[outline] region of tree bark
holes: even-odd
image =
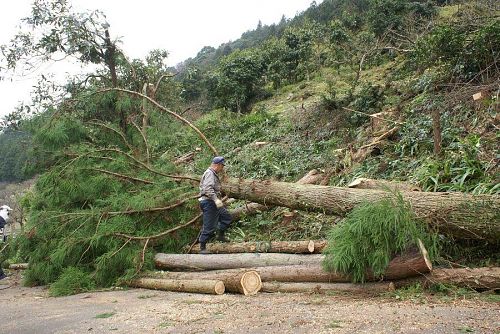
[[[225,293],[225,287],[223,282],[219,280],[187,280],[165,279],[144,278],[140,278],[129,282],[128,285],[132,287],[160,290],[197,293],[214,294],[219,295]]]
[[[449,234],[457,238],[485,239],[497,242],[500,238],[500,195],[475,195],[460,193],[450,193],[412,192],[403,191],[402,194],[405,200],[409,201],[417,216],[423,218],[433,227],[437,228],[442,233]],[[344,215],[363,202],[375,202],[381,199],[393,196],[390,192],[372,189],[357,189],[315,185],[304,185],[293,183],[227,178],[223,181],[223,191],[230,197],[264,203],[268,205],[282,206],[297,209],[325,212],[338,215]]]
[[[351,283],[328,283],[292,282],[263,282],[261,291],[266,292],[297,293],[323,293],[327,292],[344,293],[354,293],[377,294],[390,291],[394,291],[395,287],[392,282],[375,282],[359,284]]]
[[[371,179],[365,178],[357,178],[348,185],[349,188],[366,189],[388,190],[393,191],[421,191],[420,187],[410,184],[411,183],[392,181]]]
[[[287,282],[352,282],[351,276],[344,274],[325,272],[320,264],[311,264],[309,265],[276,266],[257,268],[254,269],[261,275],[262,282],[272,281]],[[384,280],[396,280],[428,273],[432,269],[423,256],[403,256],[394,258],[390,263],[383,277]],[[367,272],[366,277],[367,281],[379,280],[379,278],[374,276],[371,272]]]
[[[251,215],[260,212],[265,211],[269,209],[269,207],[263,204],[255,203],[248,203],[242,206],[230,211],[230,213],[234,221],[239,220],[242,215]],[[313,169],[296,182],[298,184],[317,184],[321,182],[325,177],[325,175],[319,171],[315,169]]]
[[[435,269],[431,273],[424,276],[402,281],[397,283],[397,287],[401,284],[417,283],[417,282],[421,283],[425,286],[438,283],[456,285],[454,286],[476,289],[500,289],[500,267],[483,267],[479,268],[464,268],[442,269]]]
[[[260,276],[255,270],[239,269],[231,269],[229,270],[222,270],[198,272],[149,272],[145,274],[145,277],[160,279],[183,280],[214,280],[223,281],[227,292],[242,293],[248,295],[254,294],[261,290],[262,284]]]
[[[324,256],[314,254],[310,255],[287,254],[273,253],[251,253],[229,254],[171,254],[157,253],[155,256],[155,263],[158,268],[166,269],[170,270],[174,269],[179,270],[215,270],[220,269],[243,268],[284,265],[317,264],[319,265]]]
[[[315,242],[311,240],[307,240],[305,241],[274,241],[254,242],[232,243],[213,243],[207,244],[207,249],[212,253],[217,254],[244,253],[290,253],[294,254],[305,253],[315,253]],[[192,248],[191,253],[199,253],[199,245],[196,245]]]

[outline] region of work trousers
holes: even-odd
[[[200,207],[203,213],[203,224],[201,233],[199,239],[199,243],[206,243],[213,235],[216,230],[225,231],[229,226],[232,220],[232,218],[228,211],[224,207],[218,208],[213,200],[201,200],[200,203]]]

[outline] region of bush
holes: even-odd
[[[56,281],[50,286],[49,293],[52,296],[63,296],[75,294],[91,290],[95,288],[93,281],[88,273],[85,272],[78,268],[72,267],[67,267],[63,272],[57,281]]]
[[[328,237],[328,247],[324,250],[325,258],[322,266],[328,271],[332,271],[351,276],[353,282],[364,282],[367,269],[371,269],[375,277],[382,277],[391,259],[395,256],[416,245],[418,239],[422,240],[428,251],[431,258],[436,258],[438,249],[437,242],[437,235],[429,232],[425,224],[417,220],[411,209],[409,203],[405,202],[401,194],[394,194],[394,198],[387,198],[375,203],[366,203],[362,204],[350,212],[342,223],[331,230]]]

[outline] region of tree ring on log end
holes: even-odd
[[[253,295],[260,291],[261,287],[262,289],[262,284],[260,276],[256,271],[246,271],[242,276],[240,281],[243,289],[243,294],[246,295]]]

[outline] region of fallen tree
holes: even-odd
[[[239,268],[245,268],[265,266],[288,265],[313,264],[320,264],[324,256],[314,254],[310,255],[271,253],[250,253],[228,254],[171,254],[157,253],[154,259],[157,268],[165,269],[190,270],[209,270]]]
[[[482,267],[478,268],[463,268],[441,269],[435,269],[429,274],[423,276],[401,281],[397,286],[410,284],[413,283],[420,283],[426,286],[434,284],[448,284],[460,287],[464,287],[474,289],[485,289],[489,290],[496,289],[500,289],[500,267]]]
[[[230,211],[230,213],[234,220],[239,220],[242,215],[250,215],[270,209],[270,207],[264,204],[256,203],[246,203],[246,204]],[[325,175],[319,171],[315,169],[313,169],[296,182],[298,184],[317,184],[322,181],[325,177]]]
[[[129,286],[133,287],[159,290],[183,292],[215,294],[219,295],[225,293],[225,286],[223,282],[219,280],[205,280],[207,279],[194,280],[161,279],[150,278],[139,278],[128,283]]]
[[[213,243],[207,244],[207,250],[214,254],[231,253],[291,253],[297,254],[302,253],[312,253],[316,252],[315,247],[316,243],[312,240],[307,240],[305,241],[270,241],[258,242],[260,241],[253,242],[231,243]],[[192,247],[191,253],[199,253],[199,244]],[[323,243],[317,242],[321,247]]]
[[[436,228],[441,232],[459,238],[485,239],[496,242],[500,241],[500,195],[475,195],[460,193],[439,193],[408,191],[402,191],[403,198],[410,203],[417,216],[424,219],[432,226]],[[293,183],[226,178],[223,183],[223,191],[230,197],[273,205],[306,210],[325,212],[338,215],[344,215],[363,202],[374,202],[387,197],[392,196],[391,192],[373,189],[358,189],[316,185],[304,185]]]

